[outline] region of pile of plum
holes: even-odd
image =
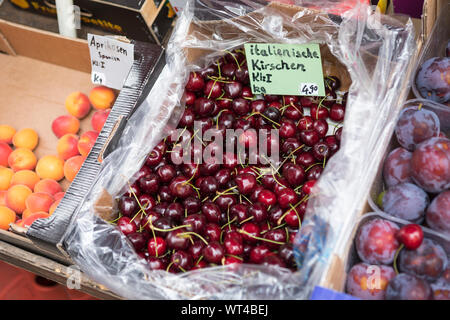
[[[164,270],[175,273],[212,266],[248,263],[276,266],[296,270],[292,242],[301,225],[312,187],[320,176],[327,162],[339,149],[346,102],[348,93],[338,91],[341,85],[338,77],[328,76],[323,80],[326,86],[326,97],[313,97],[262,95],[254,96],[250,90],[249,75],[244,51],[240,49],[227,53],[205,69],[190,73],[183,100],[186,107],[177,128],[182,133],[177,137],[170,135],[162,141],[151,151],[127,192],[118,199],[119,217],[114,223],[131,242],[139,256],[145,259],[152,270]],[[232,152],[224,152],[220,162],[215,156],[204,160],[201,164],[193,160],[188,163],[180,162],[182,150],[187,150],[193,155],[203,154],[208,148],[212,155],[224,146],[215,141],[206,141],[194,129],[194,121],[198,122],[203,132],[212,129],[233,145],[234,150],[239,145],[246,150],[258,143],[256,133],[262,129],[277,130],[279,139],[269,134],[266,142],[270,151],[279,151],[280,156],[277,163],[264,164],[257,153],[257,162],[250,165],[248,152],[243,158]],[[225,137],[226,129],[243,130],[239,136],[232,138]],[[196,148],[195,140],[200,140],[200,147]]]
[[[448,264],[448,252],[435,240],[424,238],[421,224],[441,233],[443,239],[450,243],[450,141],[440,129],[440,120],[434,112],[418,106],[408,106],[402,111],[395,129],[395,135],[400,146],[389,153],[384,163],[383,174],[385,184],[387,188],[378,198],[378,203],[386,214],[411,222],[401,228],[395,223],[385,219],[377,218],[367,222],[360,227],[355,242],[357,253],[362,262],[352,267],[347,278],[347,292],[358,297],[365,299],[450,299],[450,268]]]
[[[439,103],[449,105],[450,101],[450,41],[448,41],[444,57],[433,57],[425,61],[418,70],[415,81],[416,87],[422,97]]]

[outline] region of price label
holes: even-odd
[[[131,68],[134,61],[134,45],[130,43],[127,43],[104,36],[88,34],[88,42],[90,53],[92,70],[91,75],[91,79],[94,84],[102,85],[119,90],[122,89],[123,84]]]
[[[319,92],[319,87],[317,84],[313,83],[301,83],[300,85],[300,89],[299,91],[300,95],[311,96],[317,96]]]
[[[322,62],[319,44],[281,44],[259,43],[248,43],[244,45],[249,73],[251,90],[253,94],[291,95],[298,96],[325,96],[325,88],[323,74]]]

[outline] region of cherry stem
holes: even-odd
[[[243,220],[243,221],[240,222],[241,225],[245,223],[246,222],[250,221],[250,220],[254,219],[254,216],[252,216],[248,218]]]
[[[200,239],[207,245],[209,245],[209,244],[203,237],[198,234],[194,232],[184,232],[177,235],[178,236],[190,235],[194,235],[196,236]]]
[[[272,240],[259,237],[253,235],[243,230],[238,230],[239,233],[241,233],[245,234],[250,237],[257,240],[262,241],[263,241],[275,244],[282,245],[285,243],[281,242],[280,242]]]
[[[394,259],[393,266],[396,273],[396,274],[400,274],[399,273],[397,265],[397,259],[400,252],[404,247],[404,246],[402,243],[397,250],[394,256]]]
[[[241,69],[241,68],[237,59],[234,55],[234,54],[227,50],[225,50],[223,51],[231,55],[235,61],[237,65],[239,70]]]
[[[228,192],[233,190],[237,188],[237,186],[233,186],[235,187],[232,187],[226,190],[221,192],[217,192],[217,195],[213,198],[212,202],[214,202],[218,198],[223,195],[224,195]]]
[[[236,221],[237,218],[235,217],[230,221],[229,221],[220,228],[222,229],[226,227],[226,226],[230,225],[235,221]]]
[[[178,226],[168,229],[162,229],[152,226],[151,227],[153,231],[153,229],[159,232],[169,232],[184,228],[189,227],[191,227],[190,223],[189,225],[182,225]],[[150,221],[149,219],[147,223]]]
[[[227,256],[235,258],[241,261],[243,261],[243,258],[235,255],[229,254],[224,254]]]
[[[200,256],[195,265],[197,266],[202,259],[203,259],[203,255],[201,256]]]

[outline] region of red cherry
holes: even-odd
[[[422,229],[420,225],[414,224],[409,224],[404,226],[396,233],[396,237],[398,241],[402,243],[407,249],[414,250],[418,248],[421,244],[424,238],[423,230]]]
[[[311,193],[312,189],[314,186],[317,180],[311,180],[307,181],[303,186],[302,189],[303,193],[307,194],[308,196]]]
[[[153,238],[153,237],[149,239],[147,246],[149,255],[153,257],[159,257],[163,255],[166,251],[166,243],[164,239],[160,237],[157,237]]]

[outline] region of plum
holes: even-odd
[[[429,197],[427,193],[412,183],[401,183],[389,188],[385,193],[382,200],[384,212],[396,217],[416,223],[422,222],[425,214],[425,211],[429,203]]]
[[[356,297],[367,300],[384,300],[387,286],[390,280],[394,278],[396,274],[393,268],[389,266],[379,265],[369,265],[365,263],[360,263],[353,266],[348,273],[346,285],[346,292]]]
[[[384,164],[383,171],[383,175],[385,183],[388,188],[396,185],[400,183],[408,182],[412,182],[410,171],[410,162],[412,155],[412,153],[405,149],[401,147],[399,147],[390,152],[386,158]]]
[[[395,235],[399,228],[396,224],[390,221],[379,218],[376,218],[363,224],[360,228],[356,237],[356,249],[359,256],[363,262],[374,264],[391,264],[394,259],[395,253],[399,246],[399,243]]]
[[[447,103],[450,99],[450,58],[446,57],[434,57],[425,61],[419,69],[415,81],[416,86],[422,97],[439,103]]]
[[[386,300],[431,300],[433,296],[432,290],[429,284],[424,280],[415,276],[409,274],[401,273],[389,282],[387,287],[386,294]]]
[[[404,109],[401,113],[396,125],[395,132],[398,141],[401,146],[410,151],[413,151],[418,144],[432,137],[437,137],[440,132],[440,121],[437,115],[432,111],[423,108],[419,108],[415,106],[411,106]]]
[[[406,273],[414,275],[430,282],[437,280],[446,268],[448,263],[446,254],[444,250],[441,246],[430,239],[424,239],[421,245],[415,250],[404,249],[400,251],[398,264],[400,271]]]
[[[450,300],[450,267],[446,267],[448,268],[444,271],[439,279],[433,283],[431,285],[433,291],[434,299],[437,300]]]
[[[446,190],[435,197],[429,206],[426,213],[426,221],[429,227],[434,230],[448,234],[450,234],[450,190]]]
[[[439,137],[435,137],[427,140],[418,145],[412,156],[411,163],[411,173],[413,181],[420,187],[426,191],[432,193],[439,193],[449,188],[450,186],[450,139]]]

